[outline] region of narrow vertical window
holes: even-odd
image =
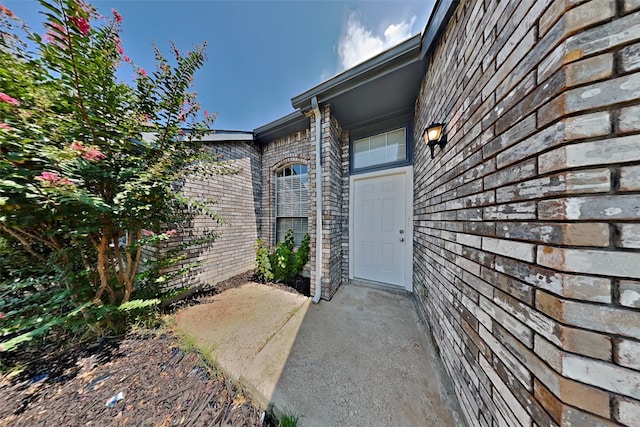
[[[300,244],[304,236],[308,231],[308,179],[307,166],[302,164],[292,164],[284,167],[276,172],[275,187],[276,240],[278,242],[282,241],[287,231],[292,229],[296,246]]]

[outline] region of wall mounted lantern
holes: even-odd
[[[445,123],[433,123],[424,130],[423,136],[425,143],[429,146],[432,160],[434,157],[434,149],[436,145],[439,145],[442,151],[447,143],[447,136],[444,132]]]

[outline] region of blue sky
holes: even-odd
[[[113,7],[124,17],[122,42],[125,51],[137,64],[147,69],[154,68],[152,45],[154,40],[163,52],[170,54],[169,40],[173,40],[181,51],[188,49],[207,40],[207,62],[196,76],[195,90],[204,109],[219,114],[213,128],[228,130],[252,130],[292,112],[291,98],[365,59],[423,30],[435,0],[409,1],[361,0],[330,1],[306,0],[275,1],[161,0],[93,0],[101,15],[110,15]],[[38,32],[43,32],[38,3],[34,0],[0,0]]]

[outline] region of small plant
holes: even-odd
[[[296,415],[292,414],[285,413],[280,419],[278,425],[278,427],[296,427],[298,423],[300,417]]]
[[[278,412],[273,404],[270,404],[265,413],[265,425],[269,426],[278,427],[296,427],[300,418],[300,416],[287,412],[283,412],[280,417],[276,412]]]
[[[277,243],[274,249],[269,247],[259,238],[256,245],[256,267],[255,274],[257,279],[264,282],[271,281],[286,283],[290,283],[303,269],[309,258],[309,236],[307,233],[296,251],[295,246],[294,239],[292,230],[288,230],[283,241]]]

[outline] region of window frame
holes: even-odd
[[[409,124],[405,121],[392,120],[385,123],[378,124],[355,130],[350,132],[349,151],[349,166],[350,174],[357,174],[371,172],[405,166],[413,164],[413,139],[410,135],[412,130]],[[384,163],[357,168],[354,166],[355,154],[355,142],[359,140],[394,131],[400,129],[404,129],[405,133],[405,145],[406,155],[404,159],[392,162]]]
[[[273,227],[273,245],[279,243],[278,236],[278,219],[303,219],[306,223],[306,230],[301,238],[306,234],[308,234],[309,218],[308,210],[309,194],[309,169],[308,165],[302,162],[293,161],[281,166],[274,170],[274,181],[273,216],[274,220]],[[293,171],[294,166],[300,166],[305,168],[305,173],[300,173],[299,176],[306,175],[306,194],[305,196],[308,204],[300,206],[303,212],[306,212],[306,215],[298,216],[291,216],[279,215],[278,202],[279,188],[278,181],[289,176],[296,176],[292,174],[287,175],[285,170],[290,167]],[[296,248],[300,242],[296,241]],[[283,172],[283,175],[278,175]]]

